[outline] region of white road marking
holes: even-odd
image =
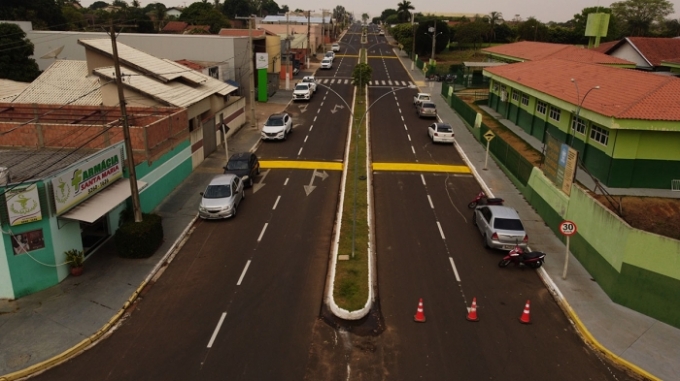
[[[396,102],[397,107],[401,107],[400,106],[399,102]],[[395,97],[395,99],[396,99],[396,98]]]
[[[272,210],[275,210],[281,197],[280,194],[277,198],[273,207]]]
[[[415,151],[413,146],[411,146],[411,148],[414,155],[415,153]]]
[[[320,107],[317,111],[317,114],[320,113],[320,109],[321,111]],[[323,103],[322,101],[322,105],[323,107]]]
[[[459,281],[460,283],[459,273],[458,275],[457,269],[453,260],[450,256],[449,259],[453,269],[455,277],[458,283]]]
[[[289,178],[285,178],[287,179],[285,180],[283,185],[286,186],[289,180]]]
[[[325,96],[323,101],[322,99],[322,104],[321,102],[320,107],[323,107],[325,99]],[[317,112],[318,114],[320,112],[320,108]]]
[[[430,195],[428,194],[427,196],[429,203],[431,207],[431,209],[434,209],[433,203]],[[277,201],[278,203],[278,200]]]
[[[261,232],[257,240],[257,242],[260,242],[265,232],[268,225],[268,223],[265,223]]]
[[[243,278],[244,278],[247,271],[251,262],[251,260],[248,260],[237,283],[237,287],[238,285],[239,287],[242,282]]]
[[[404,118],[402,114],[401,117],[402,122],[404,122]]]
[[[297,155],[300,156],[303,148],[301,147]]]
[[[440,223],[441,222],[437,221],[437,225],[441,236],[443,240],[444,239],[445,241],[445,236]]]
[[[317,122],[316,121],[318,117],[319,116],[315,116],[313,120],[313,122]]]
[[[426,182],[423,174],[419,175],[421,176],[422,183],[425,187],[426,186]]]
[[[407,134],[408,140],[411,141],[410,134]]]
[[[313,124],[312,126],[311,124],[309,132],[310,131],[313,129]]]
[[[404,127],[407,132],[408,130],[407,125],[404,124]]]
[[[308,135],[307,135],[304,140],[304,142],[306,142],[308,138]]]
[[[227,314],[226,312],[223,312],[213,333],[209,342],[207,346],[207,348],[211,348],[222,325],[225,318]]]

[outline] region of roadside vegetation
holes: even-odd
[[[357,95],[355,99],[352,129],[352,139],[348,156],[347,173],[343,205],[343,210],[338,253],[339,258],[336,268],[334,299],[338,306],[349,311],[354,311],[362,308],[368,299],[369,291],[368,275],[369,257],[368,203],[367,196],[368,190],[366,160],[367,156],[366,143],[366,120],[364,116],[367,108],[367,95],[364,90],[366,84],[370,78],[370,67],[366,63],[366,49],[360,49],[360,62],[354,69],[354,82],[357,87]]]

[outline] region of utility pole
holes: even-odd
[[[289,12],[286,12],[286,67],[285,86],[286,90],[290,90],[290,79],[293,68],[290,52],[291,42],[289,23]]]
[[[322,13],[322,44],[323,48],[322,50],[322,54],[325,54],[326,50],[325,39],[326,30],[325,25],[325,15],[326,13],[330,13],[330,10],[326,9],[321,9]]]
[[[310,35],[311,33],[311,10],[308,10],[307,15],[308,19],[308,23],[307,40],[308,50],[306,67],[308,70],[310,65],[311,47]]]
[[[141,205],[139,197],[139,190],[137,184],[136,172],[131,142],[124,94],[120,68],[116,39],[116,33],[114,28],[113,21],[111,21],[110,28],[110,33],[112,44],[112,53],[113,57],[117,88],[123,126],[125,148],[127,155],[127,164],[129,175],[129,179],[135,222],[142,222],[142,218]]]
[[[411,13],[412,34],[412,46],[411,59],[412,61],[410,70],[412,71],[414,70],[415,62],[415,45],[416,35],[414,19],[415,14]]]
[[[436,26],[436,19],[434,22],[434,29],[432,41],[432,47],[431,60],[433,64],[435,57],[436,35],[437,37]]]
[[[255,84],[254,77],[255,79],[254,56],[254,51],[252,29],[252,23],[254,16],[253,15],[246,17],[234,17],[238,19],[248,20],[249,40],[249,57],[250,77],[249,81],[250,87],[249,98],[251,115],[251,119],[250,128],[256,128],[255,107]]]

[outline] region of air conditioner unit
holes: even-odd
[[[508,97],[507,92],[503,91],[502,91],[500,97],[502,102],[506,102]]]

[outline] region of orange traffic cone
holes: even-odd
[[[526,324],[530,324],[530,302],[531,301],[527,300],[522,314],[520,318],[519,319],[521,323]]]
[[[423,302],[421,297],[419,300],[419,301],[417,309],[417,313],[415,314],[414,319],[417,322],[425,322],[426,320],[426,316],[425,318],[423,307]]]
[[[476,298],[477,297],[474,297],[468,314],[466,318],[469,321],[475,322],[479,321],[476,310],[477,309]]]

